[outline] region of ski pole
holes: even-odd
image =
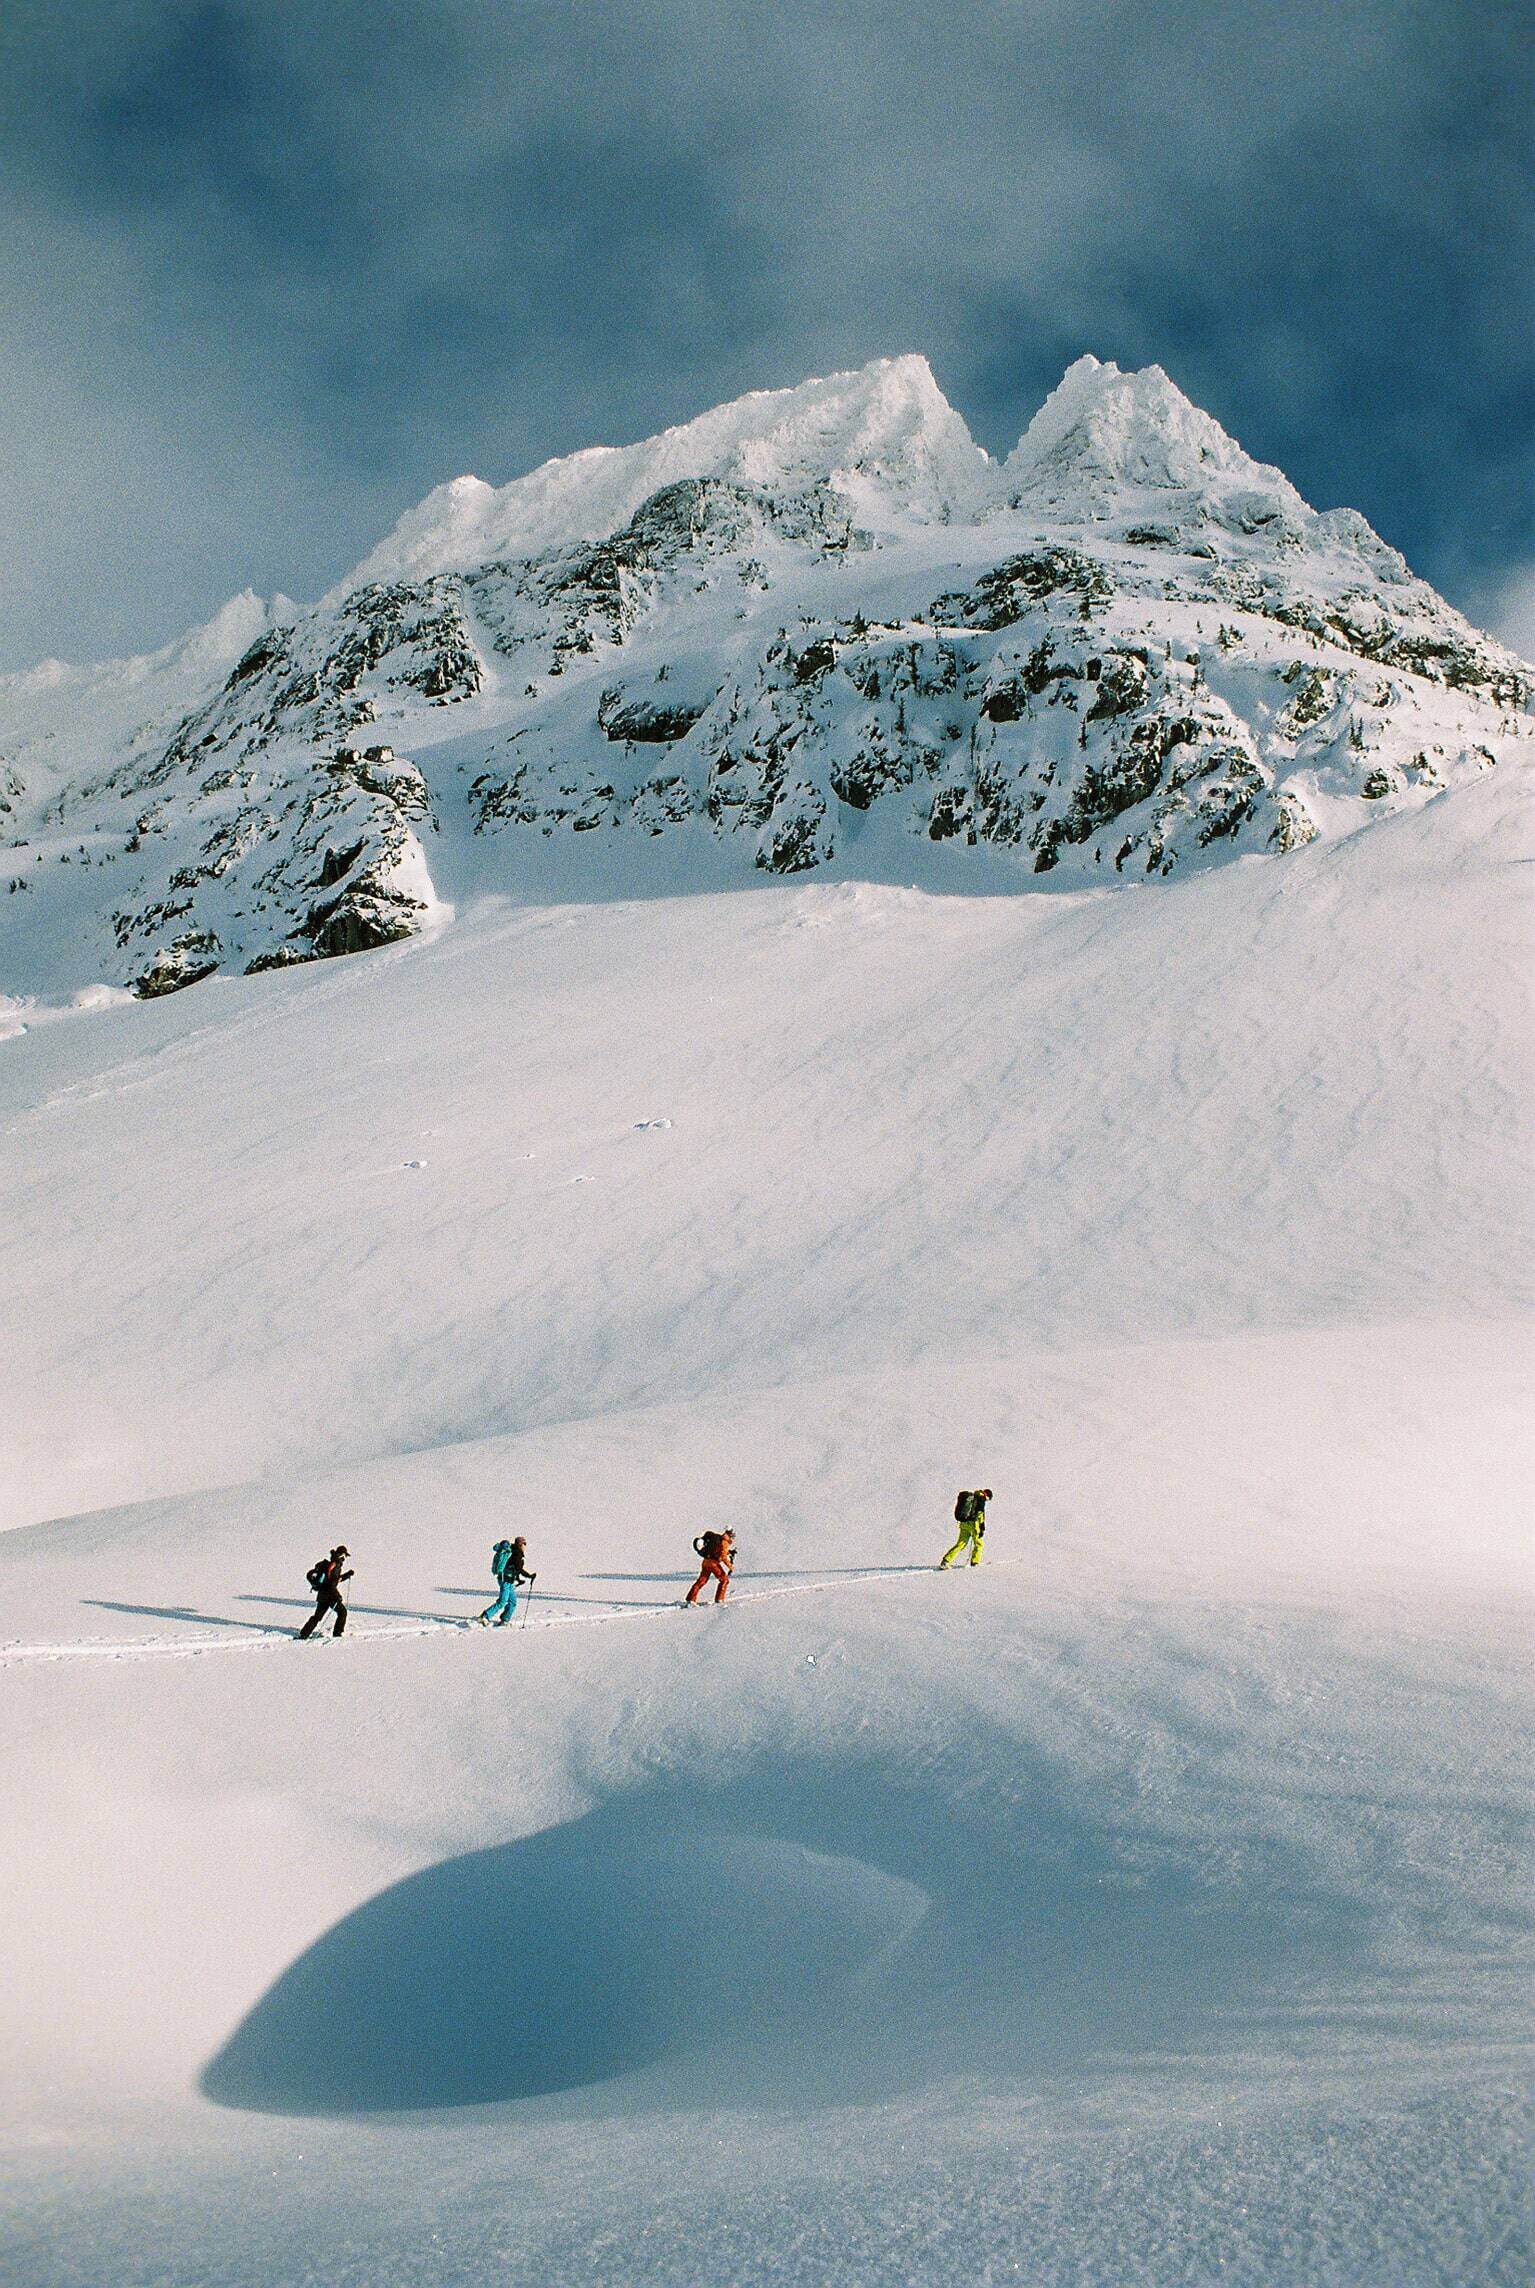
[[[527,1576],[528,1588],[524,1601],[522,1617],[519,1627],[526,1627],[528,1612],[530,1608],[533,1591],[533,1584],[537,1578],[536,1573]]]

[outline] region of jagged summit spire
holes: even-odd
[[[685,477],[716,476],[787,492],[826,483],[843,496],[860,520],[879,525],[892,513],[926,522],[973,506],[984,493],[991,464],[939,387],[926,358],[913,352],[780,390],[753,392],[631,446],[596,446],[550,461],[498,489],[473,476],[458,477],[426,497],[332,594],[332,600],[370,580],[420,577],[502,555],[513,556],[604,536],[620,526],[660,486]]]
[[[1305,503],[1279,470],[1256,461],[1209,415],[1191,402],[1158,364],[1130,372],[1086,354],[1074,362],[1029,425],[1003,469],[1005,497],[1056,500],[1130,487],[1185,488],[1201,492],[1242,487],[1259,489],[1292,513],[1305,511]]]

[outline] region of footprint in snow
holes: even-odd
[[[669,1119],[654,1119],[638,1121],[634,1125],[636,1132],[649,1131],[670,1130],[674,1123]]]

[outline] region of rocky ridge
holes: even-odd
[[[391,943],[445,914],[439,883],[530,893],[551,857],[620,889],[645,848],[672,838],[686,879],[838,868],[962,880],[960,853],[984,848],[1024,883],[1112,884],[1167,875],[1348,832],[1531,751],[1532,672],[1450,609],[1353,511],[1313,511],[1279,472],[1253,461],[1162,374],[1078,361],[1001,465],[976,447],[921,359],[904,358],[726,406],[643,445],[575,454],[498,490],[464,478],[430,496],[317,608],[238,597],[211,624],[148,659],[0,678],[0,995],[49,995],[104,979],[153,996],[225,969],[256,971]]]

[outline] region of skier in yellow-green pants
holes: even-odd
[[[992,1497],[991,1488],[961,1491],[956,1500],[954,1515],[959,1527],[958,1537],[941,1561],[939,1569],[949,1569],[969,1545],[969,1562],[973,1567],[981,1562],[986,1520],[985,1515],[986,1504]]]

